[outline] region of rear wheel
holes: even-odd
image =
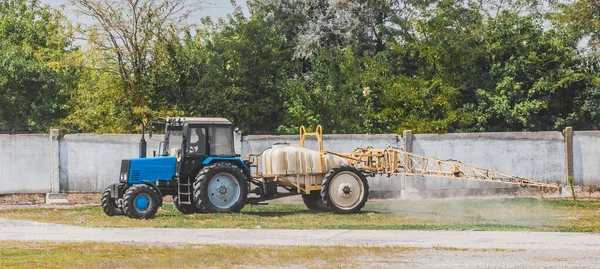
[[[105,214],[109,216],[123,215],[124,214],[122,208],[117,199],[111,197],[111,189],[112,185],[105,189],[102,196],[101,201],[102,208]]]
[[[309,210],[326,210],[328,209],[324,202],[323,201],[320,192],[316,191],[313,191],[309,193],[311,194],[302,194],[302,198],[304,203]]]
[[[225,213],[238,212],[244,207],[247,200],[248,189],[247,184],[247,179],[242,170],[234,164],[221,162],[204,167],[197,176],[194,183],[194,200],[199,208],[205,212],[212,213]]]
[[[365,175],[352,166],[341,166],[330,170],[325,176],[322,186],[321,195],[326,207],[336,213],[346,214],[359,212],[364,206],[368,198],[369,187]]]
[[[177,196],[175,194],[173,197],[173,202],[178,211],[179,211],[184,214],[191,214],[202,213],[202,212],[193,201],[192,204],[180,204],[178,200],[179,200]]]
[[[154,188],[148,185],[144,184],[137,184],[128,188],[125,192],[123,199],[123,210],[126,215],[131,218],[140,219],[150,219],[154,217],[161,203],[161,198]]]

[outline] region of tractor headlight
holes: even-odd
[[[127,174],[121,174],[120,178],[120,182],[125,183],[127,182]]]

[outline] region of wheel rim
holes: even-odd
[[[210,181],[208,185],[208,197],[210,202],[216,207],[222,209],[227,209],[231,207],[239,200],[240,192],[240,186],[237,180],[233,175],[226,173],[221,173],[214,176]]]
[[[329,188],[329,192],[330,200],[339,208],[347,210],[352,209],[358,205],[362,200],[364,196],[364,186],[362,181],[359,176],[352,172],[345,171],[339,173],[331,180]]]
[[[151,199],[150,198],[147,194],[140,194],[135,198],[134,202],[134,206],[137,212],[144,213],[149,211],[151,207],[152,203]]]

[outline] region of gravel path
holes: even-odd
[[[528,250],[552,249],[557,250],[593,250],[600,251],[600,234],[574,233],[466,231],[405,231],[383,230],[289,230],[267,229],[196,229],[174,228],[93,228],[4,219],[0,218],[0,240],[29,240],[74,241],[128,242],[151,243],[219,244],[244,245],[336,245],[355,246],[359,245],[378,246],[399,246],[430,247],[438,246],[464,248],[498,248]]]
[[[124,228],[92,228],[4,219],[0,218],[0,240],[73,241],[128,242],[166,244],[217,244],[240,245],[273,245],[288,246],[292,245],[355,246],[409,246],[427,248],[421,251],[393,254],[383,263],[373,262],[373,268],[535,268],[600,268],[600,234],[527,232],[433,231],[313,230],[229,229]],[[469,250],[444,249],[438,250],[432,248],[468,248]]]

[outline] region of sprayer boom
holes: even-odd
[[[519,185],[523,187],[530,186],[555,188],[561,189],[561,185],[557,184],[545,183],[519,177],[504,174],[494,171],[465,165],[456,160],[442,160],[438,159],[406,152],[400,149],[391,147],[383,149],[375,149],[371,147],[363,148],[359,148],[350,153],[339,153],[323,150],[322,127],[319,125],[316,132],[310,133],[306,132],[303,126],[300,130],[300,136],[301,146],[304,147],[304,142],[308,136],[316,136],[321,154],[327,154],[345,158],[350,166],[352,166],[365,173],[375,174],[396,175],[422,176],[444,178],[451,178]]]
[[[497,172],[491,170],[478,168],[462,164],[460,161],[452,160],[441,160],[429,157],[406,152],[400,149],[389,147],[385,149],[375,149],[371,147],[360,148],[350,153],[338,153],[327,151],[321,152],[324,154],[330,154],[347,159],[349,165],[351,165],[364,172],[369,173],[393,175],[427,176],[431,177],[452,178],[510,184],[524,186],[534,186],[541,187],[560,188],[561,186],[557,184],[543,183],[515,176],[508,175]]]

